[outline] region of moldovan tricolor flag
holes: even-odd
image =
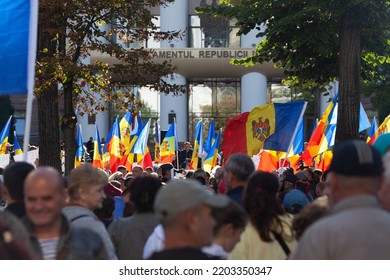
[[[388,115],[378,128],[374,134],[371,140],[370,139],[370,144],[376,143],[375,142],[376,140],[381,134],[390,132],[390,115]]]
[[[313,165],[313,159],[318,153],[321,147],[321,142],[327,129],[327,128],[331,121],[333,116],[333,112],[337,103],[338,97],[337,93],[333,98],[331,103],[328,106],[317,125],[314,131],[311,136],[307,146],[301,157],[305,164],[309,166]],[[332,133],[328,133],[328,135],[330,134]],[[336,129],[336,127],[333,128]]]
[[[11,125],[12,116],[10,116],[7,122],[3,128],[0,133],[0,154],[5,154],[7,150],[7,146],[9,134],[10,129]]]
[[[242,152],[250,156],[257,155],[261,149],[287,152],[291,147],[307,104],[308,103],[302,101],[281,103],[272,103],[254,108],[251,112],[242,114],[227,122],[222,148],[225,160],[232,154]]]
[[[202,120],[197,123],[196,128],[195,135],[193,152],[190,164],[189,163],[189,168],[192,170],[196,170],[198,167],[198,156],[203,152],[202,135],[202,129],[203,125],[202,124]]]
[[[130,135],[132,128],[132,118],[131,111],[126,112],[126,113],[121,120],[119,125],[120,127],[121,141],[123,146],[126,148],[129,146],[130,142]]]
[[[97,168],[101,168],[103,167],[102,162],[102,152],[101,147],[100,136],[98,128],[98,127],[95,123],[95,132],[94,141],[93,158],[92,165]]]
[[[160,151],[160,132],[158,122],[156,119],[155,126],[155,144],[154,155],[155,153],[154,161],[156,164],[161,162]]]
[[[112,136],[109,144],[110,164],[110,170],[112,173],[116,172],[121,158],[122,158],[122,154],[120,134],[118,117],[117,117],[113,125]]]
[[[373,145],[374,142],[376,138],[375,132],[376,133],[378,129],[378,125],[375,117],[374,117],[372,122],[370,130],[366,141],[370,144]]]
[[[172,158],[177,150],[177,144],[175,122],[173,122],[170,126],[162,142],[160,147],[160,151],[161,163],[170,163],[172,162]]]

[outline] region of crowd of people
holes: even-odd
[[[298,170],[283,167],[270,173],[256,170],[252,160],[247,154],[233,154],[225,161],[223,166],[217,166],[209,173],[200,168],[193,170],[186,170],[191,155],[187,146],[178,158],[183,169],[177,171],[171,163],[145,169],[136,164],[131,171],[120,165],[112,175],[87,163],[72,170],[68,176],[64,176],[55,168],[42,166],[35,168],[27,162],[15,162],[4,168],[0,185],[0,198],[7,202],[0,212],[0,259],[60,259],[183,260],[231,259],[235,260],[276,259],[390,259],[390,238],[390,143],[379,149],[360,140],[352,140],[337,144],[329,170],[325,173],[309,167],[303,167]]]

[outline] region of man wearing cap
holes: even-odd
[[[381,208],[377,195],[382,182],[383,163],[380,153],[373,147],[362,141],[355,140],[343,142],[335,146],[333,159],[327,177],[327,183],[329,183],[329,200],[331,207],[329,214],[308,228],[302,237],[297,248],[292,254],[291,259],[314,259],[318,260],[327,259],[339,260],[344,259],[390,259],[390,214]]]
[[[192,180],[174,180],[169,182],[165,188],[161,188],[158,193],[155,200],[154,207],[156,214],[160,217],[164,230],[165,239],[163,251],[155,253],[149,258],[155,260],[202,260],[211,259],[206,254],[202,253],[201,248],[212,244],[213,232],[216,222],[211,214],[212,207],[221,208],[226,206],[229,200],[226,196],[220,195],[212,195],[208,192],[202,189],[201,185],[196,181]]]

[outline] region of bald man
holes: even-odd
[[[30,173],[25,181],[24,187],[26,212],[25,225],[29,233],[34,252],[38,258],[43,259],[106,259],[107,257],[103,242],[98,235],[87,229],[83,230],[72,228],[62,212],[66,196],[62,177],[56,169],[49,167],[42,167]]]

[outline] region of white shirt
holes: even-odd
[[[163,227],[161,224],[160,224],[155,227],[155,228],[153,232],[149,237],[144,247],[143,254],[143,259],[149,259],[150,257],[153,253],[162,251],[164,247],[165,239],[165,235]]]

